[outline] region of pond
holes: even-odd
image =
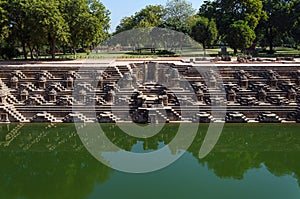
[[[74,124],[12,124],[0,124],[0,198],[7,199],[71,199],[90,199],[107,198],[111,199],[158,198],[190,199],[197,198],[212,199],[216,198],[229,199],[263,199],[267,198],[278,199],[286,198],[295,199],[300,198],[300,139],[299,124],[226,124],[218,141],[208,155],[203,158],[199,158],[199,151],[205,138],[208,125],[201,124],[192,143],[178,160],[164,168],[153,172],[139,174],[127,173],[115,170],[95,158],[88,150],[78,135]],[[149,153],[160,150],[172,142],[177,133],[179,124],[165,124],[159,133],[149,138],[136,138],[124,132],[115,124],[101,124],[102,129],[109,140],[120,148],[133,153]],[[169,150],[175,155],[180,151],[180,146],[170,146]],[[117,153],[106,148],[106,152]]]

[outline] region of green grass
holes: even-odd
[[[164,55],[164,54],[161,55],[148,53],[136,54],[131,51],[112,51],[110,52],[104,51],[97,53],[91,53],[88,55],[85,53],[77,53],[76,56],[73,54],[57,54],[56,57],[57,60],[62,60],[85,59],[92,59],[115,58],[122,58],[126,59],[143,58],[148,58],[167,57],[174,56],[168,54]],[[253,57],[270,57],[268,58],[277,57],[300,57],[300,51],[292,48],[276,47],[274,54],[259,53]],[[175,51],[174,57],[203,57],[204,53],[203,49],[199,48],[185,48]],[[218,55],[221,50],[220,48],[215,48],[211,49],[206,49],[206,57],[214,57],[218,56]],[[41,55],[38,60],[51,60],[51,55]],[[233,49],[227,47],[227,51],[230,56],[242,55],[242,53],[238,53],[237,55],[233,54]],[[24,60],[25,57],[21,56],[13,60]]]

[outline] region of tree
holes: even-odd
[[[300,0],[295,0],[294,2],[293,0],[290,10],[291,10],[290,13],[292,24],[292,28],[290,30],[290,34],[296,43],[296,45],[299,45],[300,43]]]
[[[216,41],[218,33],[217,29],[216,24],[213,20],[210,20],[207,18],[197,16],[193,21],[191,27],[191,33],[192,38],[201,43],[205,53],[206,51],[205,50],[207,46],[213,44],[214,41]]]
[[[24,58],[27,59],[26,41],[29,37],[30,33],[30,26],[29,28],[26,22],[28,18],[28,11],[27,9],[30,3],[26,0],[22,1],[23,0],[8,0],[7,3],[4,8],[6,11],[8,15],[9,30],[9,34],[7,39],[7,43],[10,43],[10,45],[15,44],[20,41],[22,47],[23,53]]]
[[[263,5],[261,0],[215,0],[213,1],[207,1],[200,7],[198,15],[206,17],[210,19],[214,19],[216,22],[218,30],[221,36],[224,37],[231,33],[228,32],[228,27],[235,22],[239,20],[245,21],[249,27],[254,31],[260,20],[265,17],[265,13],[263,9]]]
[[[3,41],[8,35],[8,15],[7,11],[3,8],[6,7],[7,1],[5,0],[0,0],[0,46]]]
[[[239,49],[244,51],[246,49],[250,47],[255,39],[255,34],[254,30],[251,29],[247,22],[240,20],[239,20],[230,25],[228,29],[228,33],[226,37],[226,41],[227,41],[230,47],[234,49],[234,53],[237,53],[238,48]]]
[[[70,46],[74,49],[81,47],[88,47],[99,43],[108,36],[109,22],[109,11],[97,0],[19,0],[0,0],[0,45],[9,44],[8,48],[15,48],[21,45],[23,53],[25,59],[27,59],[27,51],[29,49],[32,60],[34,58],[33,54],[34,50],[38,52],[40,48],[48,45],[50,50],[49,51],[52,57],[55,58],[56,48],[63,46]]]
[[[116,29],[116,33],[118,33],[136,28],[155,27],[159,26],[162,22],[162,19],[165,13],[165,11],[162,5],[149,5],[144,8],[140,11],[129,17],[126,17],[122,19],[120,23],[117,27]]]
[[[99,43],[108,36],[109,22],[109,11],[105,9],[102,3],[95,0],[65,0],[63,2],[61,11],[68,26],[70,30],[69,35],[69,43],[72,48],[74,53],[76,53],[76,49],[80,47],[90,46],[94,43],[98,44]]]
[[[189,32],[189,27],[188,25],[190,17],[191,17],[195,14],[195,10],[192,6],[192,4],[184,0],[168,0],[165,7],[165,15],[163,21],[162,27],[170,28],[174,30],[186,33]]]
[[[257,33],[261,39],[261,41],[263,41],[268,44],[270,53],[273,53],[274,43],[278,42],[292,27],[292,15],[289,14],[290,12],[291,1],[273,0],[263,0],[263,7],[267,17],[260,21],[260,22],[257,28]]]
[[[41,17],[40,18],[40,24],[43,27],[45,36],[48,38],[49,45],[50,47],[50,53],[53,59],[55,58],[56,46],[58,42],[67,42],[67,41],[69,34],[69,28],[67,23],[59,9],[59,0],[40,0],[39,4],[37,6],[37,11]]]

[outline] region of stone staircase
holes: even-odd
[[[55,77],[48,71],[44,71],[40,74],[43,76],[47,78],[47,79],[51,79]]]
[[[87,117],[80,113],[71,113],[67,115],[63,120],[64,123],[87,123],[94,122],[94,121],[88,118]]]
[[[26,89],[31,92],[34,92],[38,90],[37,88],[33,83],[29,82],[30,83],[21,84],[21,87],[23,87],[23,89]]]
[[[66,90],[66,88],[59,82],[51,84],[48,88],[49,90],[53,89],[57,91],[57,92],[61,92]]]
[[[118,67],[114,67],[120,77],[122,78],[123,76],[122,72],[120,71]]]
[[[16,71],[12,73],[12,75],[18,77],[18,79],[26,79],[27,78],[25,74],[21,71],[20,70],[16,70]]]
[[[95,88],[90,84],[88,83],[79,83],[77,86],[79,89],[80,87],[86,90],[87,91],[91,92],[91,93],[95,92]]]
[[[13,95],[9,94],[10,95],[7,95],[6,101],[10,104],[18,104],[19,102],[17,98]]]
[[[49,113],[45,112],[41,112],[43,113],[37,113],[31,120],[31,122],[42,122],[55,123],[62,122],[61,120],[57,120],[54,116]]]
[[[159,118],[158,121],[160,122],[164,122],[168,123],[170,121],[164,113],[163,114],[161,109],[157,109],[156,112]]]
[[[171,109],[171,113],[172,113],[180,120],[178,121],[182,120],[182,116],[175,110],[172,108]]]
[[[5,111],[17,121],[15,122],[19,122],[23,123],[25,122],[29,122],[29,120],[25,117],[16,109],[14,105],[8,104],[4,104],[6,105],[2,106]]]
[[[35,96],[30,96],[28,100],[32,100],[30,101],[35,102],[35,105],[42,105],[47,103],[47,102],[44,98],[43,96],[39,95],[33,95]]]

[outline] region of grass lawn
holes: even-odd
[[[59,60],[87,59],[91,59],[114,58],[151,58],[164,57],[168,57],[173,56],[169,54],[163,55],[165,54],[155,54],[147,53],[135,54],[130,51],[114,51],[106,52],[108,51],[103,51],[98,53],[90,53],[88,56],[86,53],[68,54],[63,55],[61,54],[57,54],[56,57]],[[277,48],[274,48],[276,52],[273,54],[259,53],[254,57],[300,57],[300,50],[296,50],[292,48],[275,47]],[[204,50],[200,48],[183,48],[179,50],[176,50],[174,56],[177,57],[204,57]],[[218,55],[221,50],[220,48],[215,48],[211,49],[206,49],[206,57],[214,57],[218,56]],[[39,57],[39,60],[51,60],[51,55],[44,55]],[[233,54],[233,50],[231,48],[227,48],[227,51],[230,56],[233,56],[242,55],[242,53],[235,55]],[[25,58],[21,56],[14,60],[22,60]]]

